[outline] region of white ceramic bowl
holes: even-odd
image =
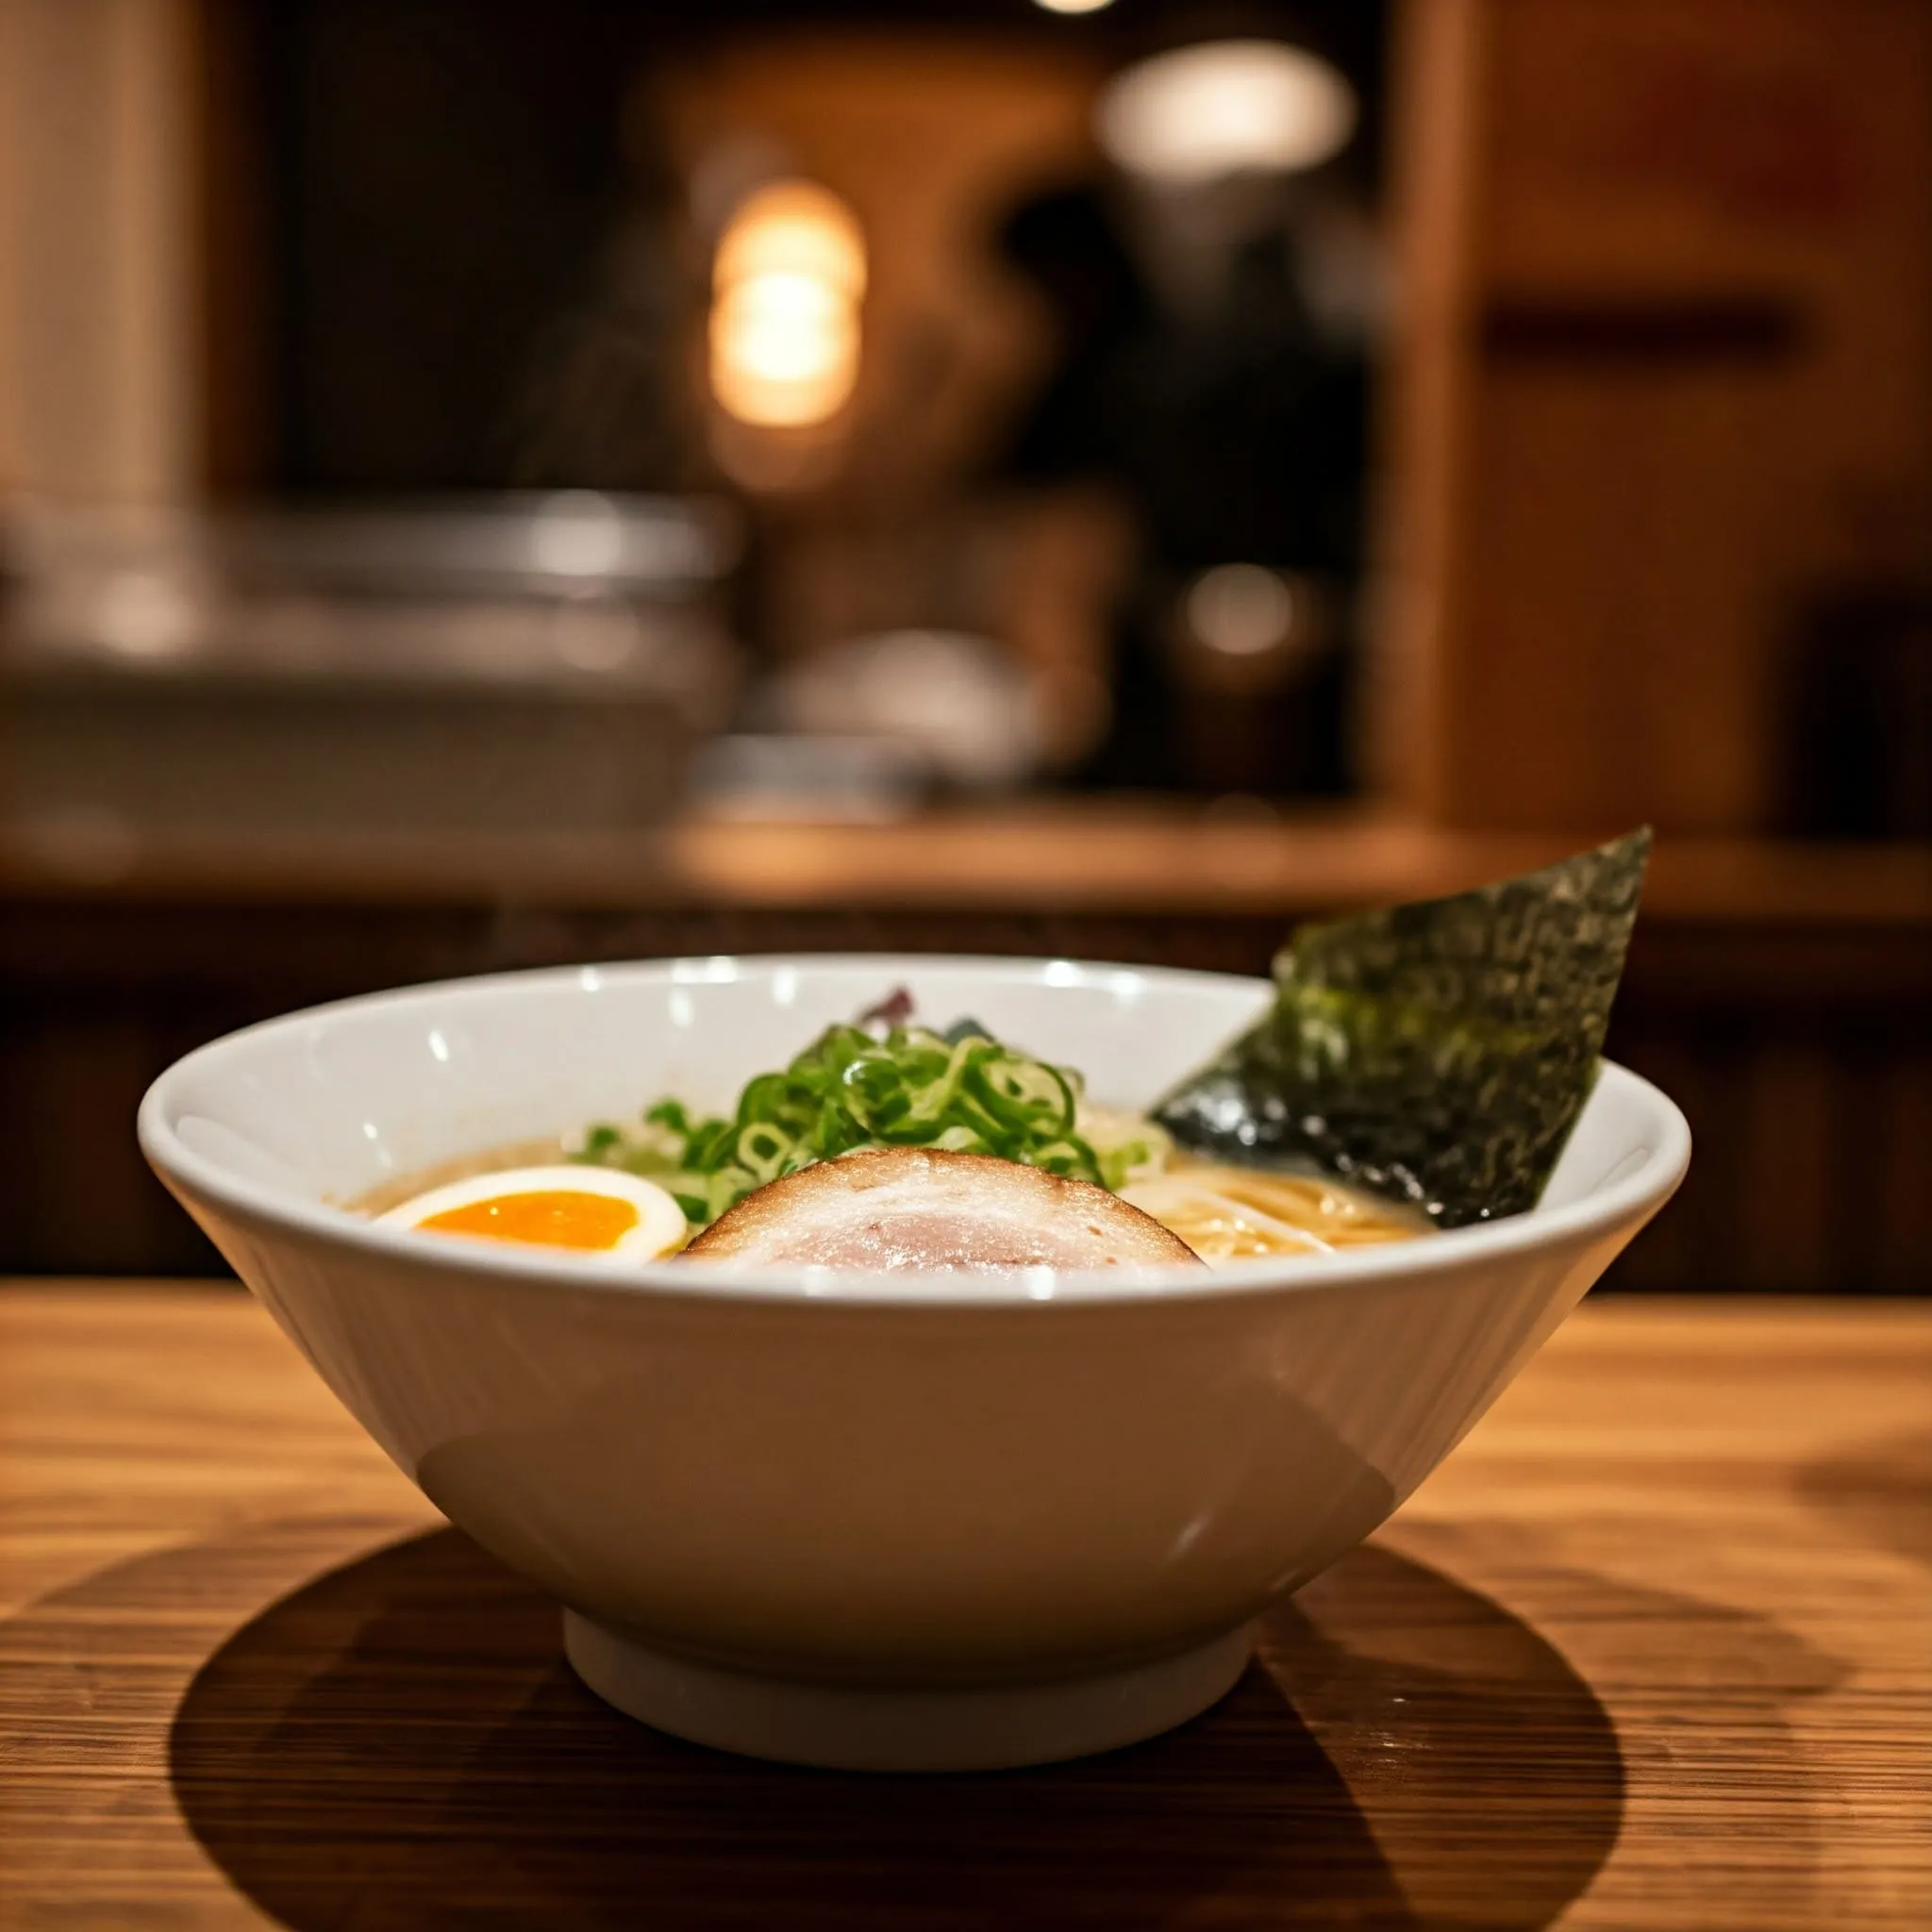
[[[1247,978],[1049,961],[892,958],[694,960],[533,973],[402,991],[294,1014],[202,1047],[154,1084],[139,1120],[147,1158],[358,1420],[456,1524],[566,1605],[566,1650],[591,1688],[634,1715],[703,1742],[797,1761],[886,1768],[972,1768],[1067,1757],[1153,1734],[1211,1704],[1241,1672],[1253,1619],[1374,1530],[1453,1447],[1679,1181],[1690,1147],[1678,1108],[1641,1078],[1607,1065],[1541,1205],[1530,1214],[1407,1243],[1147,1280],[763,1277],[660,1262],[623,1276],[532,1250],[439,1241],[375,1225],[332,1205],[439,1159],[635,1111],[664,1092],[723,1108],[745,1079],[902,984],[937,1024],[968,1013],[1020,1045],[1084,1070],[1096,1101],[1144,1105],[1258,1013],[1269,988]]]

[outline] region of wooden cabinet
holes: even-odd
[[[1924,578],[1932,526],[1932,5],[1909,0],[1409,0],[1396,121],[1404,308],[1389,426],[1388,553],[1394,619],[1380,671],[1374,752],[1389,792],[1436,823],[1470,826],[1611,825],[1646,818],[1670,830],[1748,834],[1774,824],[1788,654],[1802,610],[1817,594]]]

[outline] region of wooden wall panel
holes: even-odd
[[[1883,1291],[1932,1293],[1932,1040],[1921,1040],[1915,1053],[1874,1052],[1856,1089],[1848,1140],[1869,1191],[1861,1208],[1865,1218],[1855,1233],[1859,1266]]]
[[[1398,593],[1375,733],[1388,789],[1439,823],[1490,828],[1654,821],[1668,829],[1747,833],[1774,824],[1784,652],[1808,598],[1912,579],[1932,562],[1932,0],[1418,0],[1407,8],[1399,223],[1407,304],[1394,388],[1390,548]]]
[[[1757,566],[1761,478],[1745,458],[1774,401],[1770,378],[1752,373],[1657,373],[1613,368],[1582,371],[1535,362],[1486,370],[1481,382],[1482,432],[1465,483],[1481,510],[1470,525],[1465,654],[1453,681],[1457,713],[1440,754],[1442,791],[1457,822],[1495,825],[1619,824],[1646,819],[1669,826],[1751,825],[1768,809],[1773,706],[1763,659],[1777,617]]]
[[[175,503],[193,491],[200,460],[192,85],[196,34],[191,0],[0,0],[0,494],[17,491],[98,502]]]

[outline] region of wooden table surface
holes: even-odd
[[[659,1738],[599,1706],[564,1670],[554,1609],[447,1527],[346,1419],[255,1305],[231,1290],[20,1285],[0,1292],[0,1924],[28,1926],[1000,1926],[1024,1924],[1639,1928],[1925,1927],[1932,1910],[1932,1305],[1611,1302],[1585,1307],[1398,1519],[1270,1620],[1262,1662],[1222,1707],[1171,1737],[1087,1764],[1003,1776],[882,1780],[759,1767]]]

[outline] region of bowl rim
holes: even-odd
[[[221,1035],[179,1058],[151,1083],[139,1107],[136,1133],[143,1155],[171,1190],[192,1200],[202,1198],[241,1222],[431,1274],[489,1276],[502,1283],[705,1303],[777,1303],[820,1308],[974,1309],[1167,1306],[1423,1280],[1470,1265],[1590,1240],[1648,1218],[1671,1197],[1689,1165],[1691,1134],[1680,1108],[1655,1085],[1612,1060],[1601,1060],[1599,1078],[1635,1097],[1652,1117],[1652,1143],[1634,1167],[1572,1203],[1436,1232],[1424,1240],[1226,1264],[1211,1270],[1023,1271],[1008,1276],[877,1274],[835,1271],[692,1269],[663,1260],[620,1271],[506,1244],[424,1241],[325,1201],[291,1198],[192,1149],[177,1133],[171,1105],[180,1085],[254,1039],[344,1014],[574,983],[588,992],[628,979],[675,984],[733,982],[791,970],[847,969],[891,975],[941,971],[976,973],[1065,990],[1136,981],[1263,990],[1261,977],[1189,969],[1025,956],[839,953],[718,955],[536,968],[410,984],[299,1008]]]

